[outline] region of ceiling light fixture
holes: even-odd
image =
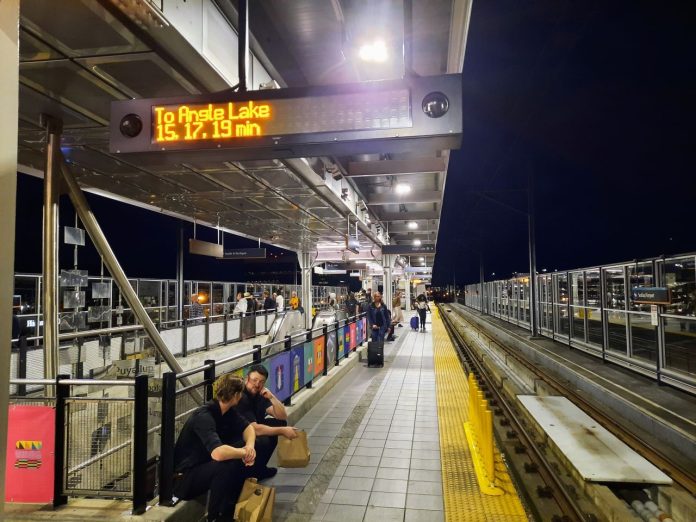
[[[401,195],[410,193],[412,188],[411,189],[411,185],[404,183],[398,183],[395,187],[395,189],[396,193]]]
[[[415,239],[412,244],[415,246],[421,246],[421,240],[417,239]]]
[[[360,48],[358,54],[360,59],[365,62],[376,63],[383,63],[387,61],[389,57],[387,47],[383,40],[375,40],[375,42],[363,44]]]
[[[407,223],[408,228],[412,230],[414,230],[418,228],[418,224],[416,223],[417,222],[411,221]]]

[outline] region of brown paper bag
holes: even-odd
[[[297,430],[298,437],[292,440],[286,438],[281,436],[278,437],[278,466],[286,468],[302,468],[308,466],[310,459],[310,452],[308,444],[307,435],[305,431]]]
[[[271,522],[275,497],[275,488],[259,485],[256,478],[249,478],[245,482],[241,493],[235,508],[234,519],[240,522]]]

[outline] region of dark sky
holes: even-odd
[[[696,250],[696,163],[694,141],[696,134],[696,33],[688,2],[586,1],[511,1],[483,0],[474,2],[464,66],[464,133],[462,150],[452,151],[434,273],[434,283],[471,282],[478,280],[479,252],[483,252],[487,279],[528,271],[526,216],[507,209],[506,204],[525,212],[528,173],[534,173],[538,270],[567,269]],[[177,220],[93,196],[95,211],[128,275],[135,277],[175,277]],[[16,269],[23,272],[41,272],[41,180],[19,176]],[[292,262],[271,266],[186,256],[186,278],[229,280],[265,280],[264,270],[278,271],[285,282],[294,282],[295,255],[275,248],[268,252]],[[91,246],[80,249],[80,265],[98,274],[98,258]],[[72,265],[72,251],[62,247],[61,268]],[[62,225],[74,220],[70,204],[63,204]],[[199,238],[214,241],[216,232],[199,227]],[[238,246],[255,246],[255,241],[227,238]],[[505,206],[480,197],[481,191]],[[186,236],[192,237],[192,225],[186,223]]]
[[[488,191],[487,195],[525,212],[527,176],[534,173],[538,270],[567,269],[696,250],[696,176],[694,156],[696,76],[696,37],[694,13],[686,8],[691,2],[642,2],[498,1],[474,1],[464,67],[464,132],[462,149],[451,154],[434,276],[437,283],[477,281],[480,251],[484,255],[486,277],[509,277],[513,271],[529,272],[526,217],[480,196],[477,192]]]

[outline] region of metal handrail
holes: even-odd
[[[52,381],[52,384],[56,384],[56,383],[65,385],[76,386],[89,384],[107,386],[134,386],[136,381],[131,379],[115,380],[109,380],[87,379],[62,379],[57,381]]]
[[[56,385],[56,379],[22,379],[18,378],[16,379],[10,379],[10,385],[21,385],[25,384],[34,385]]]

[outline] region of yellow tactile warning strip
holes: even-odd
[[[438,409],[443,495],[446,521],[451,522],[480,521],[511,521],[520,522],[529,520],[508,474],[507,469],[497,449],[495,451],[496,485],[505,490],[505,494],[500,496],[490,496],[482,494],[479,488],[472,458],[466,438],[465,423],[468,419],[468,391],[467,378],[452,344],[438,315],[437,309],[433,311],[433,345]]]

